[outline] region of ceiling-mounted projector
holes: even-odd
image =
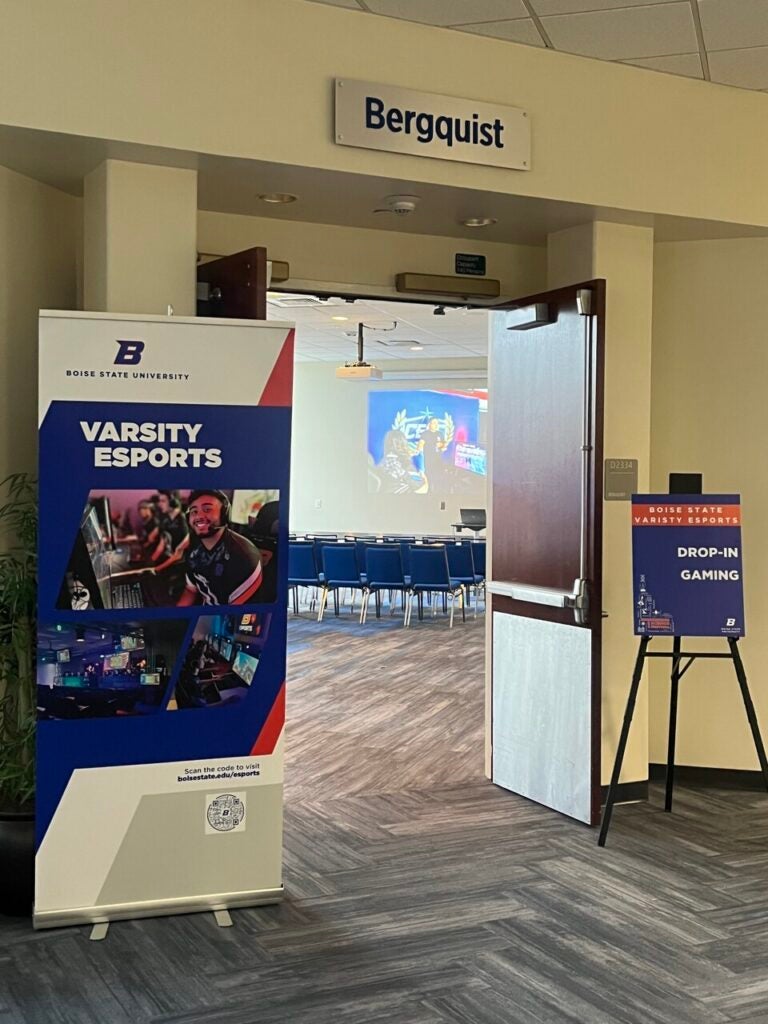
[[[383,372],[378,368],[367,363],[353,363],[338,367],[336,370],[336,377],[341,379],[366,381],[383,379]]]

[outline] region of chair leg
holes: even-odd
[[[318,617],[317,622],[322,622],[327,600],[328,591],[326,587],[323,587],[320,599],[319,606]]]
[[[450,609],[449,628],[452,629],[453,627],[454,616],[455,596],[455,592],[450,594]]]
[[[465,600],[464,597],[464,588],[462,587],[459,591],[459,597],[461,606],[462,614],[462,621],[466,622]]]
[[[361,607],[360,616],[360,624],[365,624],[367,616],[367,608],[369,595],[370,591],[365,590],[362,595]]]
[[[339,605],[339,592],[338,588],[334,588],[333,592],[334,602],[334,612],[336,617],[338,617],[340,612]]]

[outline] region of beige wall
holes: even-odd
[[[653,230],[599,222],[550,235],[548,251],[549,285],[553,287],[595,278],[606,279],[606,307],[604,457],[639,459],[639,485],[641,489],[648,485],[650,462],[651,327],[653,256]],[[634,640],[631,571],[631,540],[628,502],[603,502],[603,608],[609,615],[603,622],[602,778],[605,783],[610,777],[636,651]],[[640,694],[621,779],[631,781],[647,779],[648,750],[647,687]]]
[[[768,165],[768,95],[515,44],[293,0],[228,0],[212,14],[209,0],[18,0],[3,4],[3,30],[0,34],[0,123],[306,167],[344,170],[416,183],[429,181],[486,191],[553,198],[609,207],[768,225],[768,194],[756,170]],[[332,134],[332,79],[347,76],[527,108],[532,125],[532,170],[523,172],[336,146]]]
[[[12,472],[36,470],[37,432],[37,315],[40,308],[75,309],[77,302],[77,264],[80,241],[80,202],[72,197],[8,170],[0,165],[0,480]]]
[[[394,286],[394,277],[397,272],[411,271],[453,275],[455,252],[486,253],[488,277],[500,279],[504,296],[520,296],[534,291],[544,284],[546,251],[544,246],[508,245],[384,230],[373,230],[200,211],[198,218],[198,248],[200,252],[225,255],[256,245],[267,246],[269,258],[290,262],[291,280],[279,286],[283,289],[333,283],[360,285],[360,292],[387,294]]]
[[[84,209],[84,303],[87,310],[165,315],[170,305],[176,315],[191,316],[196,312],[197,174],[192,170],[153,166],[108,159],[86,177]]]
[[[389,495],[368,492],[367,416],[369,384],[336,379],[334,363],[298,363],[295,370],[292,447],[290,526],[297,531],[430,533],[451,533],[451,523],[457,522],[459,506],[485,507],[485,478],[478,477],[474,492],[460,497],[432,494]],[[485,382],[474,378],[446,380],[440,376],[440,369],[474,366],[485,370],[486,360],[387,361],[386,370],[435,370],[432,380],[402,380],[373,384],[376,389],[387,388],[397,390],[469,387],[483,387]],[[487,331],[487,317],[478,317],[478,330]]]
[[[703,471],[705,491],[741,493],[744,507],[743,547],[747,637],[740,645],[764,737],[768,738],[768,698],[764,678],[768,655],[768,561],[764,554],[768,515],[768,466],[765,451],[768,434],[768,347],[762,306],[768,274],[768,238],[669,244],[656,245],[654,281],[651,490],[665,492],[669,471]],[[734,673],[729,663],[701,662],[694,665],[681,683],[678,723],[677,763],[756,770],[758,765]],[[651,702],[650,757],[655,762],[665,761],[669,685],[661,668],[654,675]],[[696,641],[697,646],[723,650],[723,641]]]

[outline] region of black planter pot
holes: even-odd
[[[8,915],[22,916],[31,914],[34,895],[34,812],[30,810],[0,810],[0,913]]]

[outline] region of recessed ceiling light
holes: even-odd
[[[474,228],[480,228],[492,225],[498,223],[497,218],[485,217],[470,217],[461,220],[461,224],[467,227]]]
[[[410,346],[410,350],[413,351],[422,351],[424,346],[416,344],[417,345],[414,345]]]
[[[291,203],[297,200],[298,197],[294,194],[278,192],[272,192],[268,193],[259,194],[258,198],[265,203],[282,205]]]
[[[347,321],[350,319],[346,316],[342,316],[336,315],[337,316],[332,316],[331,319],[335,321]]]

